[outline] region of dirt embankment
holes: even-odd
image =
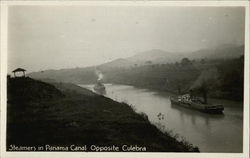
[[[7,119],[7,149],[14,151],[27,150],[21,147],[37,147],[31,151],[38,151],[38,147],[42,145],[41,151],[97,151],[93,146],[100,147],[105,151],[145,151],[150,152],[154,151],[161,152],[177,152],[198,151],[198,148],[194,148],[190,143],[178,141],[166,133],[161,132],[144,117],[134,112],[132,108],[126,104],[117,102],[105,97],[96,95],[85,89],[80,90],[78,86],[76,91],[74,88],[76,86],[59,84],[55,86],[29,78],[8,79],[8,96]],[[77,150],[72,149],[77,149],[71,146],[80,146]]]

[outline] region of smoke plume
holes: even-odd
[[[102,81],[103,79],[103,75],[101,71],[97,69],[96,68],[97,81]]]
[[[193,89],[200,88],[204,82],[208,84],[212,84],[214,82],[218,79],[218,72],[216,68],[212,68],[212,69],[203,70],[200,75],[190,88],[191,89]]]

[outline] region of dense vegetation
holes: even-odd
[[[174,93],[181,93],[179,94],[187,93],[191,89],[195,90],[197,95],[201,95],[202,91],[206,91],[210,97],[221,98],[233,100],[243,100],[244,70],[244,57],[242,56],[239,58],[223,60],[225,59],[218,59],[208,60],[204,59],[198,60],[192,60],[192,61],[187,58],[183,58],[180,62],[169,64],[165,64],[137,66],[128,69],[124,68],[103,69],[100,67],[105,77],[105,81],[113,83],[133,85],[135,86],[154,89],[168,91]]]
[[[128,69],[121,69],[113,70],[115,69],[107,70],[102,70],[102,73],[103,71],[105,77],[105,81],[108,82],[122,84],[134,85],[135,86],[149,88],[174,92],[177,92],[179,88],[181,90],[179,91],[184,91],[188,89],[200,74],[199,70],[192,65],[183,66],[178,64],[164,64],[160,65],[147,65],[135,67]]]
[[[212,93],[215,97],[228,98],[226,99],[237,100],[243,100],[244,92],[244,58],[242,55],[240,58],[228,60],[224,61],[217,66],[219,77],[218,75],[218,79],[214,86],[210,89],[216,93]]]
[[[148,151],[169,151],[173,152],[178,151],[198,151],[198,149],[184,141],[178,141],[167,133],[163,133],[150,123],[145,116],[135,113],[131,107],[126,104],[117,102],[105,97],[97,95],[87,90],[72,84],[56,83],[52,85],[29,78],[8,78],[8,85],[7,126],[7,150],[10,145],[23,146],[43,146],[47,144],[55,146],[68,146],[74,144],[79,146],[88,145],[97,145],[104,146],[112,145],[121,146],[125,144],[130,145],[145,146]]]

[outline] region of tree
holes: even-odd
[[[146,61],[145,64],[150,65],[152,64],[152,61]]]
[[[206,60],[204,58],[200,60],[201,65],[202,64],[205,64],[206,62]]]
[[[191,65],[193,63],[187,58],[183,58],[181,61],[181,65],[184,66]]]

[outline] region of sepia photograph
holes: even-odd
[[[244,124],[249,113],[248,91],[249,75],[248,42],[246,46],[246,15],[248,7],[244,6],[198,6],[138,5],[134,4],[124,5],[94,5],[87,3],[83,5],[8,5],[6,12],[6,73],[1,72],[1,76],[6,82],[6,86],[1,86],[1,94],[6,87],[5,116],[6,130],[1,132],[5,133],[4,148],[6,153],[71,152],[77,153],[112,152],[157,153],[216,154],[220,153],[235,154],[242,154],[250,151],[244,151],[244,140],[250,137],[243,137],[248,128]]]

